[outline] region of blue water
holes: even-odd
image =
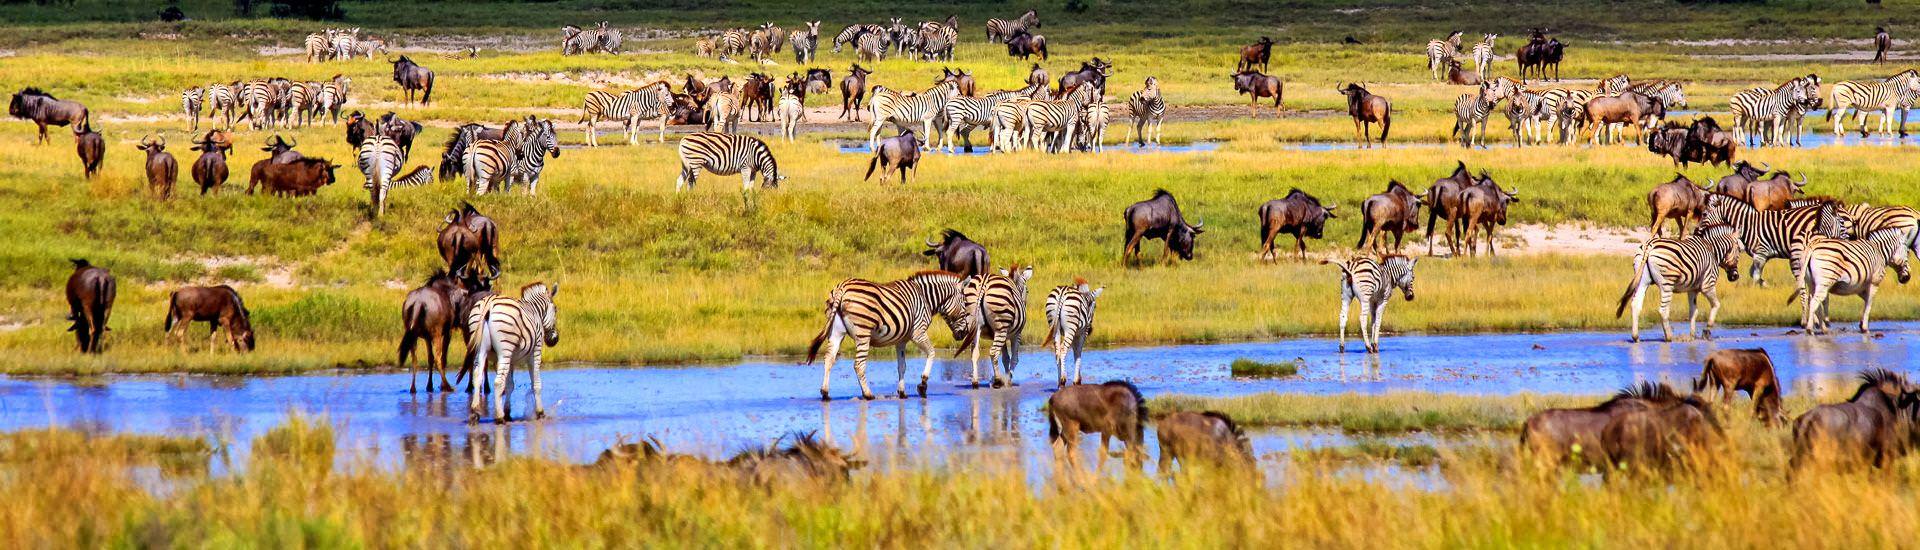
[[[1100,153],[1124,152],[1139,153],[1186,153],[1207,152],[1217,150],[1220,145],[1216,142],[1207,142],[1203,141],[1186,144],[1136,146],[1132,144],[1109,144]],[[989,140],[976,141],[972,152],[967,152],[956,143],[951,154],[942,149],[937,149],[931,154],[972,155],[986,155],[991,153]],[[871,154],[872,150],[865,142],[847,142],[839,145],[839,152],[853,154]]]

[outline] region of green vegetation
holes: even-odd
[[[1349,394],[1316,395],[1269,393],[1219,398],[1173,395],[1152,398],[1148,408],[1156,414],[1210,410],[1226,413],[1238,423],[1248,426],[1291,426],[1336,427],[1349,432],[1392,432],[1454,430],[1516,430],[1531,412],[1548,407],[1588,406],[1600,399],[1594,397],[1554,395],[1473,396],[1422,392],[1396,392],[1378,395]]]
[[[1244,358],[1240,358],[1233,361],[1230,365],[1231,376],[1237,377],[1274,378],[1295,376],[1304,363],[1299,360],[1277,363],[1262,362]]]
[[[1399,445],[1370,439],[1360,441],[1352,445],[1297,449],[1292,453],[1300,458],[1330,461],[1389,461],[1416,467],[1432,465],[1438,463],[1442,455],[1436,447],[1424,444],[1410,445]]]

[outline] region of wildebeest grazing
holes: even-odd
[[[921,157],[921,142],[912,130],[904,130],[896,137],[880,140],[875,148],[863,181],[870,179],[877,167],[880,171],[882,184],[886,183],[891,172],[898,171],[905,185],[913,182],[911,176],[917,175],[917,165]]]
[[[1099,384],[1074,384],[1061,388],[1048,399],[1046,410],[1049,427],[1049,442],[1056,444],[1055,453],[1065,459],[1070,468],[1074,467],[1081,434],[1097,433],[1101,435],[1095,470],[1103,466],[1108,454],[1111,440],[1117,438],[1122,442],[1124,460],[1128,467],[1137,469],[1144,462],[1143,433],[1148,415],[1145,398],[1131,382],[1117,380]]]
[[[1356,141],[1368,147],[1372,144],[1370,132],[1371,124],[1376,123],[1381,125],[1380,143],[1384,145],[1391,127],[1391,103],[1385,98],[1371,93],[1358,84],[1348,84],[1335,89],[1346,97],[1348,114],[1353,120],[1356,132]]]
[[[1647,203],[1651,217],[1649,229],[1655,237],[1661,237],[1665,220],[1671,219],[1676,223],[1676,235],[1683,236],[1687,234],[1687,220],[1692,219],[1696,221],[1702,219],[1708,192],[1706,188],[1698,186],[1683,174],[1676,173],[1673,180],[1655,187],[1647,195]]]
[[[212,287],[191,286],[181,288],[171,294],[164,328],[170,339],[179,340],[183,352],[186,348],[185,334],[192,322],[209,322],[209,350],[215,349],[217,332],[223,327],[227,330],[229,342],[236,351],[253,351],[255,347],[255,333],[250,324],[250,314],[236,290],[226,284]]]
[[[1030,34],[1024,31],[1020,31],[1007,39],[1006,44],[1009,56],[1016,57],[1024,61],[1029,59],[1033,55],[1038,55],[1042,61],[1049,59],[1047,40],[1044,36]]]
[[[1338,205],[1328,204],[1324,205],[1315,197],[1295,187],[1282,198],[1268,201],[1260,207],[1257,214],[1261,221],[1262,248],[1261,257],[1270,260],[1276,257],[1275,242],[1279,234],[1291,234],[1296,240],[1296,251],[1299,259],[1305,260],[1304,238],[1322,238],[1326,220],[1337,217],[1334,213]]]
[[[117,292],[117,284],[114,277],[107,269],[91,265],[86,259],[73,259],[74,272],[70,276],[66,284],[66,295],[69,306],[68,318],[72,323],[68,330],[74,333],[81,353],[101,353],[104,349],[104,335],[110,330],[108,325]]]
[[[447,381],[447,352],[453,335],[465,323],[466,313],[457,307],[467,301],[470,283],[458,280],[444,270],[436,270],[423,285],[407,293],[402,309],[403,334],[398,347],[397,365],[407,366],[410,374],[409,394],[417,392],[416,366],[418,358],[414,351],[418,342],[424,342],[427,366],[428,389],[431,394],[436,390],[433,378],[436,369],[440,374],[439,391],[452,392],[454,387]]]
[[[397,59],[388,59],[393,66],[393,81],[403,89],[406,103],[411,104],[414,100],[416,92],[421,92],[419,99],[421,104],[430,104],[434,81],[434,73],[430,70],[417,64],[407,56],[402,55]]]
[[[846,119],[850,112],[854,121],[859,122],[866,91],[866,77],[872,74],[870,70],[863,68],[856,63],[850,66],[847,76],[842,79],[840,87],[843,96],[842,109],[839,119]]]
[[[1433,235],[1442,220],[1448,223],[1448,230],[1441,234],[1449,239],[1449,256],[1457,255],[1458,242],[1454,237],[1454,212],[1464,210],[1460,200],[1462,190],[1474,185],[1476,181],[1465,166],[1463,161],[1457,161],[1456,168],[1449,176],[1436,180],[1421,196],[1428,210],[1428,223],[1423,237],[1428,246],[1427,254],[1432,257],[1434,242]]]
[[[177,180],[178,166],[176,159],[169,153],[165,152],[166,143],[163,137],[150,136],[142,139],[136,147],[146,153],[145,171],[150,191],[163,200],[170,197]]]
[[[865,466],[866,462],[858,458],[856,454],[839,449],[830,443],[817,438],[811,433],[799,433],[780,438],[793,440],[793,444],[780,448],[780,439],[767,447],[743,451],[725,461],[724,465],[736,471],[753,484],[764,487],[782,483],[843,483],[850,479],[851,471]]]
[[[1794,475],[1815,464],[1845,468],[1855,468],[1865,465],[1883,469],[1911,449],[1919,432],[1912,427],[1915,418],[1920,415],[1920,395],[1909,390],[1909,384],[1904,376],[1884,369],[1873,369],[1860,373],[1861,384],[1851,398],[1843,403],[1818,405],[1794,420],[1792,453],[1789,476]]]
[[[1248,439],[1243,430],[1226,414],[1214,411],[1196,412],[1183,411],[1170,414],[1154,422],[1159,443],[1158,469],[1163,476],[1171,476],[1176,460],[1183,470],[1199,465],[1256,471],[1257,463]]]
[[[1261,98],[1273,97],[1273,106],[1277,113],[1281,111],[1284,92],[1284,85],[1278,77],[1268,75],[1255,71],[1245,71],[1231,75],[1234,89],[1238,94],[1250,96],[1249,112],[1257,113],[1257,106]]]
[[[1769,354],[1762,348],[1745,349],[1720,349],[1709,355],[1704,363],[1702,372],[1693,384],[1693,392],[1698,393],[1709,390],[1717,390],[1721,395],[1723,403],[1731,403],[1733,394],[1738,391],[1745,391],[1753,401],[1755,417],[1769,424],[1777,420],[1785,420],[1782,408],[1782,388],[1776,376]]]
[[[339,166],[323,158],[313,157],[303,157],[284,163],[264,161],[255,165],[264,188],[268,194],[278,196],[284,195],[299,196],[314,195],[322,186],[334,184],[337,180],[336,171]]]
[[[202,152],[191,167],[191,174],[195,182],[199,185],[201,194],[205,195],[210,190],[216,190],[224,184],[230,175],[226,159],[229,150],[213,139],[212,132],[190,148]]]
[[[9,114],[16,118],[34,121],[38,127],[38,138],[36,143],[50,143],[47,132],[47,126],[74,126],[76,134],[81,133],[81,128],[88,126],[90,118],[88,109],[79,102],[59,99],[37,88],[27,87],[12,96],[10,101]]]
[[[1390,250],[1400,251],[1405,233],[1419,230],[1418,214],[1424,199],[1413,194],[1402,183],[1391,179],[1387,189],[1370,197],[1360,204],[1363,225],[1360,239],[1355,249],[1365,249],[1369,240],[1373,241],[1373,251],[1380,252],[1385,233],[1394,233],[1395,241]]]
[[[1489,256],[1496,255],[1497,245],[1493,227],[1507,224],[1507,212],[1510,205],[1519,202],[1517,188],[1511,191],[1502,189],[1483,171],[1474,185],[1462,190],[1460,197],[1460,209],[1449,213],[1450,230],[1454,232],[1453,238],[1457,243],[1463,230],[1470,257],[1477,256],[1478,235],[1485,234]]]
[[[1669,472],[1676,468],[1696,470],[1713,457],[1714,451],[1723,435],[1710,405],[1693,395],[1679,396],[1665,384],[1644,383],[1638,391],[1644,394],[1655,394],[1664,396],[1648,399],[1650,407],[1629,408],[1612,415],[1600,434],[1601,447],[1610,462],[1608,473],[1620,472],[1653,474]]]
[[[1274,43],[1270,37],[1262,36],[1258,41],[1241,49],[1240,54],[1240,59],[1235,70],[1242,72],[1254,71],[1257,64],[1259,72],[1268,70],[1272,47]]]
[[[450,210],[444,220],[444,225],[437,238],[437,246],[443,260],[447,265],[446,269],[456,280],[468,280],[472,278],[491,280],[499,277],[501,273],[501,262],[498,252],[499,240],[497,224],[490,218],[480,213],[471,203],[463,203],[460,209]],[[475,260],[484,262],[486,274],[474,274]]]
[[[1677,403],[1678,396],[1663,385],[1643,384],[1625,388],[1603,403],[1587,408],[1549,408],[1530,415],[1523,424],[1519,440],[1520,448],[1538,468],[1569,464],[1607,469],[1611,464],[1602,441],[1603,431],[1615,416],[1630,411]]]
[[[90,122],[84,121],[74,128],[74,135],[77,154],[83,165],[83,173],[85,178],[90,179],[99,172],[105,153],[105,142],[103,136],[92,128]]]
[[[964,278],[968,278],[987,273],[990,265],[986,249],[955,229],[947,229],[942,232],[940,243],[929,241],[925,243],[928,248],[922,255],[937,257],[938,269],[955,273]]]
[[[1138,259],[1140,243],[1146,239],[1163,239],[1166,244],[1163,260],[1172,254],[1178,254],[1182,260],[1192,260],[1196,236],[1204,232],[1204,222],[1189,224],[1185,222],[1184,217],[1173,195],[1164,189],[1156,189],[1153,198],[1135,203],[1124,210],[1123,215],[1126,228],[1122,259],[1130,264]]]

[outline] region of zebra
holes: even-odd
[[[1904,206],[1872,207],[1863,203],[1843,207],[1838,213],[1848,220],[1852,234],[1863,235],[1887,229],[1898,228],[1916,228],[1916,240],[1906,245],[1913,253],[1920,254],[1920,213],[1909,207]],[[1794,205],[1790,201],[1789,208]]]
[[[369,191],[376,218],[384,214],[384,209],[395,175],[403,168],[406,161],[406,155],[397,142],[383,132],[374,132],[363,141],[358,153],[358,167],[365,177],[365,188]]]
[[[584,53],[595,44],[596,38],[592,33],[586,32],[576,25],[567,25],[562,28],[563,35],[562,50],[562,56]]]
[[[920,50],[927,61],[953,61],[953,50],[958,41],[957,16],[950,16],[945,23],[930,21],[922,22],[920,28]]]
[[[811,364],[824,344],[826,348],[821,394],[822,401],[830,399],[829,384],[842,340],[851,336],[854,342],[854,368],[860,384],[862,399],[874,398],[866,379],[866,364],[871,349],[876,346],[895,346],[899,374],[897,396],[905,398],[906,346],[910,341],[928,356],[917,391],[924,398],[935,355],[928,331],[936,315],[943,317],[955,335],[971,334],[970,316],[961,289],[963,280],[958,274],[942,271],[925,271],[898,281],[877,283],[861,279],[846,279],[829,293],[825,307],[826,324],[810,344],[806,364]],[[729,139],[734,136],[715,136]]]
[[[1483,81],[1489,78],[1494,56],[1495,42],[1499,35],[1495,33],[1483,35],[1483,40],[1474,46],[1471,53],[1471,58],[1475,65],[1475,71]]]
[[[877,85],[873,86],[870,104],[872,117],[868,143],[870,148],[876,148],[880,129],[890,121],[905,130],[912,130],[909,124],[916,122],[921,123],[924,128],[920,135],[935,136],[935,121],[942,115],[949,100],[957,95],[957,85],[951,81],[943,81],[926,91],[911,96]],[[922,149],[930,149],[932,144],[930,140],[922,145]]]
[[[683,137],[678,147],[681,170],[675,185],[676,192],[693,188],[701,169],[719,175],[741,174],[744,194],[752,189],[753,178],[757,175],[762,179],[762,187],[775,188],[787,177],[779,173],[777,161],[765,142],[755,137],[715,132],[695,132]]]
[[[1859,295],[1864,302],[1859,328],[1863,334],[1868,332],[1873,298],[1888,266],[1895,268],[1899,282],[1905,285],[1911,278],[1908,256],[1908,244],[1914,240],[1914,230],[1910,228],[1890,228],[1867,234],[1863,239],[1847,240],[1817,236],[1805,236],[1796,245],[1804,247],[1796,253],[1797,296],[1802,299],[1802,327],[1811,335],[1816,329],[1823,333],[1830,329],[1826,314],[1826,302],[1830,295]]]
[[[581,123],[585,123],[588,146],[598,146],[595,124],[601,119],[620,120],[624,125],[630,145],[638,145],[639,121],[659,119],[658,137],[657,142],[664,143],[664,132],[673,102],[669,84],[662,81],[615,96],[607,91],[590,91],[584,99]]]
[[[721,59],[726,60],[729,56],[746,51],[749,46],[749,36],[744,30],[735,28],[722,33],[717,43]]]
[[[1073,380],[1075,384],[1081,383],[1081,357],[1086,341],[1092,336],[1094,315],[1098,297],[1103,293],[1105,287],[1093,288],[1083,279],[1077,279],[1073,285],[1056,287],[1046,297],[1044,310],[1049,326],[1048,336],[1041,346],[1051,349],[1055,354],[1059,386],[1066,386],[1066,358],[1070,351],[1073,357]]]
[[[351,80],[340,74],[336,74],[328,81],[322,82],[318,91],[314,96],[312,108],[313,114],[316,119],[322,110],[326,111],[329,115],[332,123],[338,123],[341,110],[348,99],[347,95]]]
[[[1490,82],[1481,84],[1479,92],[1472,94],[1463,94],[1458,97],[1455,107],[1456,121],[1452,130],[1452,135],[1459,136],[1462,147],[1474,147],[1475,125],[1479,128],[1479,145],[1485,147],[1487,121],[1495,105],[1506,98],[1500,90],[1504,87],[1493,86]]]
[[[704,107],[706,114],[706,130],[724,133],[737,133],[741,112],[740,100],[739,96],[733,93],[714,93]]]
[[[1463,31],[1454,31],[1444,39],[1431,40],[1427,45],[1426,52],[1430,72],[1435,80],[1439,80],[1443,76],[1442,69],[1446,67],[1449,61],[1458,56],[1460,46],[1463,35]]]
[[[341,31],[333,35],[332,46],[332,60],[351,60],[354,53],[357,34],[361,29],[357,28]]]
[[[236,109],[236,95],[233,85],[215,83],[207,86],[204,90],[203,102],[209,110],[209,123],[213,114],[218,113],[223,116],[224,128],[231,129]]]
[[[515,363],[528,364],[536,419],[545,417],[540,371],[544,349],[558,344],[556,299],[559,286],[536,282],[522,287],[520,299],[494,294],[482,298],[467,311],[468,351],[472,357],[468,424],[477,424],[482,404],[482,396],[488,393],[482,386],[482,379],[487,373],[486,359],[490,353],[497,357],[491,387],[492,420],[496,423],[506,422],[510,414],[510,403],[502,403],[511,396],[512,368]]]
[[[1658,286],[1660,293],[1659,313],[1666,342],[1674,340],[1669,319],[1670,305],[1675,292],[1686,292],[1689,300],[1689,338],[1696,333],[1698,296],[1704,295],[1709,305],[1707,326],[1702,336],[1710,339],[1721,303],[1717,295],[1718,270],[1724,271],[1729,282],[1738,280],[1738,259],[1741,249],[1734,227],[1729,225],[1701,225],[1691,236],[1682,239],[1656,238],[1642,245],[1633,260],[1634,275],[1620,299],[1615,317],[1625,314],[1630,304],[1632,310],[1631,341],[1639,342],[1640,314],[1647,286]]]
[[[775,109],[775,119],[781,124],[781,134],[788,142],[792,142],[797,134],[798,124],[806,119],[804,104],[799,97],[782,89],[779,93],[778,103]]]
[[[1791,258],[1791,245],[1795,236],[1805,234],[1815,234],[1832,237],[1844,237],[1852,233],[1852,221],[1838,214],[1839,207],[1831,202],[1776,211],[1759,211],[1747,203],[1728,195],[1715,193],[1707,196],[1702,224],[1727,224],[1734,227],[1745,251],[1752,259],[1749,275],[1758,285],[1765,286],[1762,270],[1766,262],[1775,258]]]
[[[1620,74],[1601,80],[1597,85],[1597,89],[1600,94],[1610,96],[1614,96],[1630,89],[1633,85],[1629,76],[1624,74]]]
[[[979,386],[978,360],[980,356],[980,341],[983,335],[991,337],[991,348],[988,353],[992,378],[991,387],[998,388],[1011,385],[1024,333],[1027,297],[1027,285],[1033,274],[1033,267],[1015,264],[994,274],[984,274],[966,279],[962,287],[963,299],[973,317],[969,324],[975,328],[962,345],[973,349],[970,379],[974,388]]]
[[[1518,147],[1533,144],[1539,144],[1543,138],[1542,120],[1545,115],[1544,100],[1541,94],[1522,90],[1509,98],[1509,105],[1506,112],[1513,135],[1514,146]]]
[[[1736,132],[1744,133],[1748,145],[1752,147],[1757,136],[1762,144],[1780,144],[1783,140],[1786,128],[1786,120],[1792,107],[1805,99],[1807,94],[1803,79],[1793,79],[1770,91],[1760,88],[1745,90],[1730,97],[1729,105],[1733,115]]]
[[[1853,110],[1862,138],[1869,133],[1865,123],[1870,109],[1881,111],[1882,117],[1880,131],[1884,133],[1892,133],[1892,122],[1895,109],[1900,109],[1903,121],[1906,113],[1920,93],[1920,73],[1910,69],[1884,79],[1860,81],[1845,81],[1835,84],[1830,94],[1832,104],[1826,116],[1833,123],[1836,140],[1844,133],[1844,120],[1849,110]]]
[[[1104,139],[1111,115],[1110,107],[1106,102],[1096,101],[1085,106],[1082,111],[1078,123],[1083,130],[1080,134],[1081,138],[1077,144],[1080,149],[1095,152],[1104,151]]]
[[[1575,136],[1580,113],[1583,113],[1586,102],[1594,96],[1596,92],[1589,90],[1573,90],[1554,88],[1541,93],[1542,109],[1545,114],[1544,125],[1557,129],[1559,133],[1556,140],[1562,143],[1570,143]],[[1544,126],[1540,131],[1544,139]]]
[[[1033,101],[1027,103],[1025,114],[1025,137],[1029,148],[1049,150],[1055,152],[1065,151],[1073,141],[1080,112],[1099,92],[1091,85],[1079,87],[1065,99]],[[1059,134],[1052,147],[1045,144],[1048,134]]]
[[[513,181],[525,182],[528,187],[528,195],[537,195],[537,187],[544,170],[545,160],[549,154],[554,158],[559,158],[560,152],[557,141],[557,135],[551,120],[539,120],[530,114],[521,126],[526,133],[513,157],[508,182],[510,187]]]
[[[812,63],[818,47],[819,29],[820,21],[808,21],[806,25],[806,30],[797,30],[792,32],[789,40],[793,48],[796,62],[803,64]]]
[[[1004,20],[996,18],[989,18],[986,23],[986,38],[989,42],[1002,43],[1016,34],[1029,29],[1040,27],[1040,22],[1036,12],[1030,8],[1021,16],[1012,20]]]
[[[857,48],[859,38],[869,34],[880,36],[884,42],[885,29],[878,25],[868,24],[853,24],[846,27],[836,35],[833,41],[832,48],[833,53],[840,53],[844,44],[853,44]]]
[[[1018,92],[1010,91],[993,92],[982,98],[956,96],[947,102],[943,110],[945,125],[938,147],[950,153],[954,151],[955,134],[959,134],[965,142],[965,150],[971,153],[972,147],[969,132],[978,127],[992,127],[995,107],[1016,96]]]
[[[255,130],[261,129],[263,124],[271,126],[272,91],[267,81],[251,81],[246,83],[241,87],[237,106],[241,111],[238,119],[251,119],[250,123]]]
[[[872,62],[886,59],[888,49],[884,35],[880,33],[867,33],[861,35],[856,46],[856,56],[858,60]]]
[[[1359,306],[1360,337],[1369,353],[1377,353],[1380,325],[1391,290],[1398,288],[1408,302],[1414,299],[1414,270],[1417,259],[1399,255],[1386,255],[1377,260],[1370,257],[1356,257],[1344,263],[1322,260],[1322,264],[1334,264],[1342,270],[1340,314],[1339,349],[1344,352],[1349,308],[1356,301]]]
[[[330,28],[318,33],[312,33],[306,36],[304,44],[308,62],[319,62],[327,60],[331,55],[331,47],[336,30]]]
[[[307,114],[311,109],[315,95],[317,95],[320,84],[316,82],[295,82],[289,88],[283,99],[285,118],[284,123],[289,128],[307,122]]]
[[[1166,109],[1165,103],[1158,85],[1157,78],[1150,76],[1145,80],[1144,88],[1131,95],[1127,102],[1134,121],[1127,140],[1141,146],[1152,143],[1158,146],[1161,142],[1161,129]]]
[[[1023,96],[1004,100],[993,107],[992,140],[992,151],[1012,152],[1021,149],[1022,138],[1018,137],[1025,134],[1027,122],[1026,115],[1028,105],[1035,101]]]
[[[516,120],[508,124],[500,140],[484,139],[478,140],[468,147],[463,160],[463,172],[468,182],[469,191],[476,195],[489,193],[497,186],[502,191],[508,191],[516,180],[528,183],[528,195],[536,194],[538,181],[544,169],[544,159],[549,153],[557,159],[559,152],[551,121],[542,121],[530,116],[523,120]]]
[[[200,118],[206,90],[202,88],[188,88],[181,93],[181,102],[183,111],[190,116],[192,122],[191,131],[197,131],[200,122]]]

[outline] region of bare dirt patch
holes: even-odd
[[[1569,223],[1550,226],[1537,224],[1524,224],[1511,227],[1500,233],[1502,250],[1524,255],[1552,254],[1629,256],[1637,252],[1640,246],[1649,238],[1646,234],[1623,228],[1604,228],[1581,223]]]

